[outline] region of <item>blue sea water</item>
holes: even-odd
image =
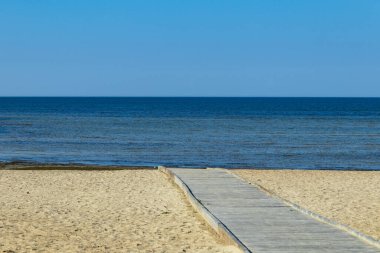
[[[17,160],[56,163],[76,163],[122,165],[155,165],[203,167],[210,166],[243,168],[346,169],[380,169],[380,98],[0,98],[0,161],[13,161]]]

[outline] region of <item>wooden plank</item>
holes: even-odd
[[[244,182],[221,169],[193,169],[169,168],[168,170],[179,178],[188,188],[191,193],[208,212],[225,226],[246,248],[252,252],[323,252],[327,253],[344,252],[351,253],[355,252],[368,253],[380,252],[377,247],[370,245],[348,233],[328,224],[322,223],[296,210],[282,202],[266,194],[255,187]]]

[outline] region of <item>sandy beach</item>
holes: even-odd
[[[0,252],[156,252],[239,252],[234,246],[224,245],[209,229],[202,219],[193,210],[180,191],[161,173],[156,170],[115,170],[111,171],[57,170],[0,170]]]
[[[287,200],[339,223],[343,224],[372,237],[378,240],[380,239],[380,173],[375,171],[303,171],[281,170],[234,170],[235,173],[246,181],[259,185],[275,195]]]

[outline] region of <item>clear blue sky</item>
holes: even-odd
[[[0,0],[0,96],[203,96],[380,96],[380,0],[321,0],[317,1],[295,0],[226,1],[220,0],[165,1],[69,0]]]

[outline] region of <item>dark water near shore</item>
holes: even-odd
[[[12,161],[19,160],[39,162],[132,165],[206,166],[274,168],[337,169],[380,169],[380,98],[374,98],[0,98],[0,161]]]

